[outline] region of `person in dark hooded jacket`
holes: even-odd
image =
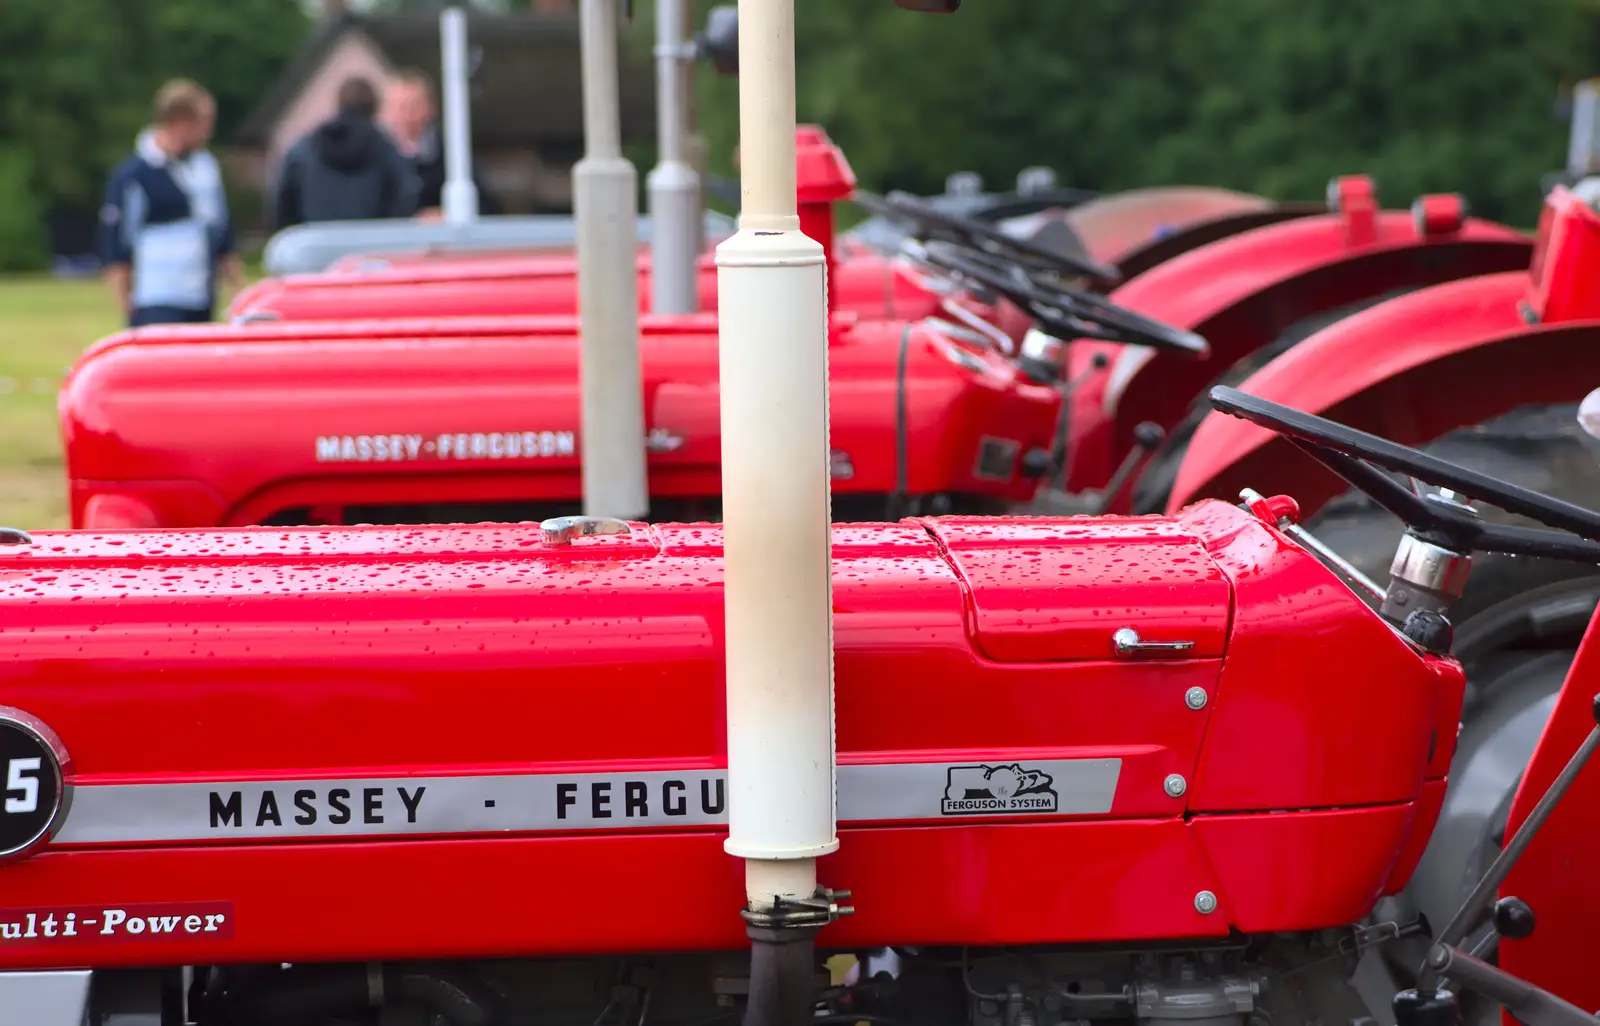
[[[339,113],[296,142],[285,155],[274,192],[273,207],[275,225],[280,229],[304,222],[409,217],[417,211],[418,180],[413,168],[375,121],[378,105],[376,90],[364,77],[345,79],[338,92]]]

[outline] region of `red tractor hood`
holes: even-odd
[[[93,925],[94,964],[225,962],[685,949],[737,946],[739,869],[720,849],[726,816],[721,529],[712,525],[632,525],[632,533],[547,546],[536,526],[52,533],[0,553],[0,600],[6,604],[0,702],[47,725],[69,755],[70,810],[44,851],[0,868],[0,881],[36,914],[74,909],[84,921],[131,900],[171,927],[157,945],[117,921]],[[1310,556],[1239,509],[1212,503],[1176,519],[937,519],[834,527],[839,851],[823,862],[830,879],[849,880],[862,906],[829,940],[842,946],[1169,938],[1306,929],[1356,921],[1404,861],[1420,802],[1448,762],[1461,683],[1451,664],[1422,659]],[[82,964],[82,946],[57,933],[6,934],[0,966]],[[1193,643],[1179,658],[1118,658],[1111,634],[1127,626],[1147,640]],[[578,915],[580,904],[621,892],[653,895],[651,916]],[[1217,909],[1195,910],[1198,890],[1217,895]],[[983,792],[995,772],[1021,786]]]
[[[321,334],[292,326],[211,327],[150,342],[129,334],[103,343],[80,361],[62,391],[60,405],[76,526],[210,526],[263,523],[290,509],[518,502],[572,506],[581,499],[579,345],[571,318],[524,322],[516,334],[452,331],[450,323],[338,325]],[[1016,502],[1032,495],[1036,480],[1025,475],[1027,453],[1049,449],[1059,399],[1054,389],[1029,382],[1008,359],[916,325],[836,322],[830,354],[835,495],[960,493]],[[721,495],[718,345],[714,318],[702,317],[640,336],[652,496],[658,500],[710,500]],[[449,511],[429,519],[463,519]],[[526,519],[479,515],[467,519]]]
[[[79,368],[111,349],[144,344],[175,345],[212,345],[254,341],[274,341],[461,338],[541,338],[562,334],[576,334],[580,323],[574,315],[540,315],[414,318],[386,318],[381,320],[320,322],[310,325],[295,322],[269,321],[250,325],[247,330],[238,325],[218,323],[184,324],[159,324],[117,332],[90,345],[76,363]],[[639,325],[644,333],[672,336],[716,334],[719,325],[715,314],[665,315],[642,314]],[[833,319],[836,331],[855,324],[854,317],[838,316]]]
[[[570,252],[400,264],[381,270],[297,275],[265,280],[242,291],[229,307],[229,318],[278,319],[295,321],[467,315],[575,314],[577,310],[577,261]],[[833,310],[872,319],[916,319],[935,312],[940,296],[927,280],[903,262],[869,250],[853,250],[842,256],[834,271],[831,289]],[[713,255],[699,259],[699,304],[703,311],[717,310],[717,278]],[[650,255],[644,252],[638,261],[640,310],[650,309]]]
[[[453,266],[466,268],[509,263],[528,265],[531,258],[545,258],[557,262],[575,263],[575,250],[569,247],[549,248],[513,248],[489,250],[420,249],[374,253],[360,253],[345,255],[326,267],[323,273],[333,274],[381,272],[418,266],[440,267]],[[649,244],[641,244],[636,250],[642,259],[647,259],[651,251]]]

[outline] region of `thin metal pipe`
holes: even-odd
[[[445,178],[441,198],[444,218],[450,225],[466,225],[476,220],[479,212],[479,201],[472,173],[470,107],[466,12],[460,6],[452,5],[440,12],[441,70],[444,114]]]

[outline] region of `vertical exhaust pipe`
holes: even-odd
[[[694,51],[685,34],[687,4],[682,0],[656,0],[656,36],[658,163],[647,178],[652,222],[652,311],[658,314],[691,314],[698,311],[698,282],[697,259],[700,247],[699,177],[686,158],[688,67]]]
[[[745,862],[746,905],[742,912],[753,947],[746,1026],[806,1026],[814,1004],[815,932],[852,909],[838,904],[849,892],[818,887],[817,858],[837,849],[835,779],[826,260],[822,244],[802,233],[797,200],[795,0],[738,0],[738,31],[741,191],[739,231],[717,247],[724,546],[725,639],[730,833],[724,849]],[[961,0],[894,0],[906,9],[952,12]]]
[[[444,114],[443,123],[446,175],[441,197],[444,219],[450,225],[465,225],[476,221],[479,210],[479,200],[472,174],[469,80],[466,13],[460,6],[451,5],[440,12],[441,72]]]
[[[838,914],[834,893],[818,888],[816,858],[837,849],[834,752],[826,271],[822,245],[802,234],[797,210],[794,0],[738,0],[738,26],[741,180],[739,231],[717,247],[719,306],[730,834],[724,849],[745,861],[747,931],[753,942],[747,1026],[803,1026],[811,1008],[814,933]]]
[[[643,401],[638,341],[637,224],[637,176],[633,165],[622,156],[619,93],[617,0],[581,0],[580,17],[585,153],[573,173],[579,283],[582,477],[584,513],[635,520],[646,515],[649,507],[645,459]]]

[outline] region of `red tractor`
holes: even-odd
[[[1600,214],[1562,187],[1547,198],[1531,271],[1471,277],[1397,297],[1331,325],[1242,381],[1247,391],[1416,445],[1437,456],[1592,509],[1600,506],[1597,447],[1574,420],[1586,380],[1600,380],[1600,316],[1590,283],[1600,268]],[[1398,916],[1420,911],[1434,921],[1462,898],[1463,883],[1490,860],[1504,842],[1505,816],[1600,596],[1600,577],[1593,566],[1556,559],[1489,555],[1466,570],[1427,548],[1410,548],[1404,560],[1394,555],[1404,527],[1390,509],[1341,481],[1272,432],[1245,422],[1196,410],[1193,444],[1175,472],[1175,485],[1154,508],[1178,509],[1201,497],[1230,495],[1250,479],[1283,481],[1296,497],[1309,529],[1369,582],[1399,576],[1387,589],[1375,584],[1373,601],[1392,611],[1434,602],[1434,588],[1455,595],[1456,651],[1472,683],[1463,712],[1457,778],[1441,812],[1440,835],[1452,839],[1430,850]],[[1488,523],[1520,524],[1522,518],[1490,510],[1481,514]]]
[[[1427,444],[1451,431],[1505,414],[1524,402],[1576,404],[1585,391],[1570,382],[1590,369],[1600,307],[1589,284],[1600,270],[1600,213],[1561,186],[1546,199],[1530,269],[1467,277],[1386,301],[1325,328],[1244,380],[1251,393],[1280,400],[1292,396],[1316,413],[1332,412],[1363,427],[1389,432],[1411,444]],[[1272,434],[1232,419],[1211,415],[1197,425],[1193,455],[1183,461],[1170,494],[1161,496],[1159,506],[1174,508],[1201,496],[1225,493],[1239,481],[1264,469],[1292,475],[1310,516],[1338,492],[1337,484]],[[1517,394],[1498,386],[1513,375],[1527,386]],[[1443,373],[1451,375],[1449,387],[1438,387]]]
[[[1461,218],[1459,204],[1441,197],[1434,219],[1379,211],[1365,179],[1341,180],[1336,211],[1248,230],[1155,266],[1104,299],[1058,282],[1064,265],[1028,244],[907,197],[890,197],[885,208],[914,227],[919,264],[881,265],[924,283],[919,321],[838,318],[833,332],[835,493],[846,516],[951,511],[987,512],[1031,502],[1046,483],[1048,508],[1082,512],[1115,506],[1150,442],[1148,431],[1180,420],[1196,393],[1233,363],[1305,332],[1304,321],[1399,288],[1527,265],[1530,242],[1506,228]],[[429,320],[143,329],[111,337],[82,357],[60,398],[76,527],[522,519],[571,512],[579,498],[577,326],[570,318]],[[715,320],[705,317],[646,319],[642,341],[655,516],[714,516],[719,488]],[[1142,355],[1161,348],[1194,356],[1205,351],[1203,333],[1223,359],[1197,363],[1170,356],[1143,366]],[[1121,357],[1115,343],[1058,345],[1088,335],[1135,344]],[[373,293],[360,287],[328,291],[331,296]],[[1139,411],[1131,424],[1118,402]]]
[[[572,317],[365,322],[322,325],[309,337],[303,324],[215,327],[142,339],[131,333],[101,342],[80,361],[61,397],[76,527],[128,527],[379,522],[386,523],[533,519],[577,511],[579,456],[578,339]],[[839,516],[873,518],[918,510],[997,510],[1028,499],[1045,469],[1059,395],[982,336],[973,341],[927,325],[835,319],[830,349],[834,502]],[[647,396],[653,515],[688,518],[715,516],[721,491],[717,318],[704,315],[645,322],[640,348]]]
[[[829,524],[826,276],[821,247],[800,232],[783,181],[793,88],[793,0],[749,1],[738,47],[745,66],[751,212],[719,254],[723,525],[558,517],[536,525],[309,527],[5,534],[8,660],[0,661],[1,853],[12,899],[0,909],[0,1003],[31,1023],[358,1024],[802,1025],[809,1022],[1010,1026],[1116,1023],[1307,1026],[1364,1019],[1372,1008],[1351,982],[1358,960],[1420,935],[1433,941],[1391,1000],[1395,1026],[1449,1026],[1504,1010],[1527,1026],[1593,1026],[1600,985],[1580,953],[1600,901],[1585,880],[1594,815],[1594,655],[1580,651],[1507,821],[1516,831],[1443,924],[1374,915],[1414,874],[1446,797],[1465,688],[1448,593],[1399,611],[1357,593],[1365,584],[1297,526],[1294,499],[1251,492],[1155,518],[907,517],[894,522]],[[1314,416],[1221,387],[1215,406],[1278,431],[1407,523],[1401,550],[1436,554],[1396,575],[1408,587],[1443,560],[1458,574],[1477,552],[1600,561],[1600,515]],[[1088,325],[1174,346],[1191,336],[1060,284],[1016,255],[929,238],[920,251],[966,286],[1022,301],[1047,332]],[[113,437],[112,415],[175,395],[125,344],[121,372],[145,390],[105,391],[83,430]],[[1469,502],[1489,503],[1545,526],[1490,524]],[[822,974],[829,952],[856,955],[855,974]],[[621,894],[648,903],[626,917],[601,900]],[[896,0],[902,6],[952,12],[960,0]],[[273,401],[238,389],[230,413]]]
[[[1038,186],[992,197],[967,188],[916,200],[918,207],[961,223],[968,230],[1006,239],[1060,263],[1063,273],[1106,287],[1198,246],[1252,228],[1322,212],[1320,205],[1276,202],[1221,189],[1186,187],[1142,190],[1098,198],[1085,191]],[[235,321],[357,319],[376,317],[575,313],[577,262],[572,252],[440,249],[343,257],[322,273],[287,275],[258,282],[236,296],[228,312]],[[914,319],[936,310],[939,288],[896,257],[906,239],[905,215],[856,189],[846,157],[818,126],[801,126],[797,133],[797,179],[800,216],[809,236],[824,241],[829,259],[833,308],[871,318]],[[851,197],[874,215],[834,242],[834,206]],[[715,264],[709,252],[698,263],[700,310],[716,309]],[[641,246],[639,296],[646,305],[651,294],[649,249]]]
[[[354,258],[328,272],[267,279],[244,289],[230,305],[230,318],[247,324],[267,320],[360,320],[378,317],[469,316],[577,313],[577,260],[571,252],[487,253]],[[823,242],[830,272],[832,309],[872,319],[918,319],[938,311],[941,293],[937,285],[890,255],[858,241],[834,247],[834,205],[852,195],[856,181],[843,154],[818,126],[802,126],[797,133],[798,206],[807,235]],[[961,217],[963,229],[1029,252],[1070,277],[1112,282],[1119,276],[1114,266],[1089,258],[1080,241],[1060,221],[1050,224],[1051,246],[1013,237],[1001,222]],[[698,262],[699,304],[701,310],[716,311],[716,265],[708,252]],[[641,248],[639,297],[645,309],[651,296],[649,251]],[[1014,209],[1051,204],[1048,193],[1018,203]]]
[[[1186,440],[1185,417],[1211,382],[1233,379],[1282,353],[1322,324],[1399,292],[1468,276],[1527,268],[1532,249],[1530,239],[1504,226],[1469,218],[1459,196],[1421,196],[1409,212],[1380,210],[1371,179],[1357,176],[1336,179],[1330,187],[1329,210],[1234,234],[1159,263],[1107,294],[1109,301],[1205,337],[1212,351],[1205,361],[1159,360],[1150,348],[1104,341],[1071,344],[1060,358],[1074,387],[1061,423],[1052,503],[1062,511],[1128,510],[1134,502],[1134,483],[1160,477],[1166,453],[1181,452]],[[1023,349],[1051,348],[1038,339]]]
[[[1273,202],[1258,196],[1218,188],[1188,186],[1149,188],[1097,197],[1081,190],[1036,187],[1003,194],[974,194],[958,189],[922,199],[938,211],[989,224],[1015,238],[1026,238],[1085,256],[1116,269],[1118,279],[1125,280],[1193,248],[1253,228],[1326,212],[1323,203]],[[427,266],[433,269],[455,266],[466,278],[497,264],[494,272],[552,274],[559,269],[575,274],[571,253],[553,254],[548,249],[531,251],[425,248],[406,251],[348,255],[325,268],[329,275],[382,272]],[[898,255],[908,237],[903,219],[866,194],[857,192],[850,195],[877,212],[836,237],[835,249],[841,263],[857,256]],[[266,295],[288,284],[286,278],[263,282],[238,296],[229,311],[236,317]],[[298,279],[306,288],[326,279],[307,274]],[[802,138],[819,129],[802,128]]]
[[[1428,956],[1393,1004],[1397,1026],[1446,1026],[1503,1006],[1526,1026],[1592,1025],[1600,983],[1581,953],[1600,900],[1588,877],[1600,780],[1591,766],[1600,641],[1580,648],[1506,821],[1514,835],[1447,922],[1375,920],[1376,902],[1403,889],[1435,833],[1464,694],[1448,603],[1381,614],[1304,540],[1293,499],[1246,494],[1243,506],[1210,499],[1160,518],[919,518],[833,527],[839,844],[819,865],[835,890],[740,921],[740,871],[721,849],[738,783],[727,764],[723,581],[732,571],[719,526],[570,519],[523,525],[6,533],[0,589],[9,598],[1,664],[0,1007],[29,1026],[129,1023],[260,1024],[565,1022],[625,1026],[760,1022],[775,989],[818,1023],[1306,1023],[1342,1022],[1368,1014],[1349,978],[1358,958],[1432,930]],[[1600,562],[1600,516],[1407,448],[1225,388],[1212,402],[1283,436],[1407,522],[1407,539],[1468,560],[1476,550]],[[829,980],[817,957],[852,952],[870,971]],[[1465,495],[1547,526],[1486,524]],[[1454,490],[1449,500],[1394,484],[1391,471]],[[637,915],[604,904],[619,895],[647,902]]]

